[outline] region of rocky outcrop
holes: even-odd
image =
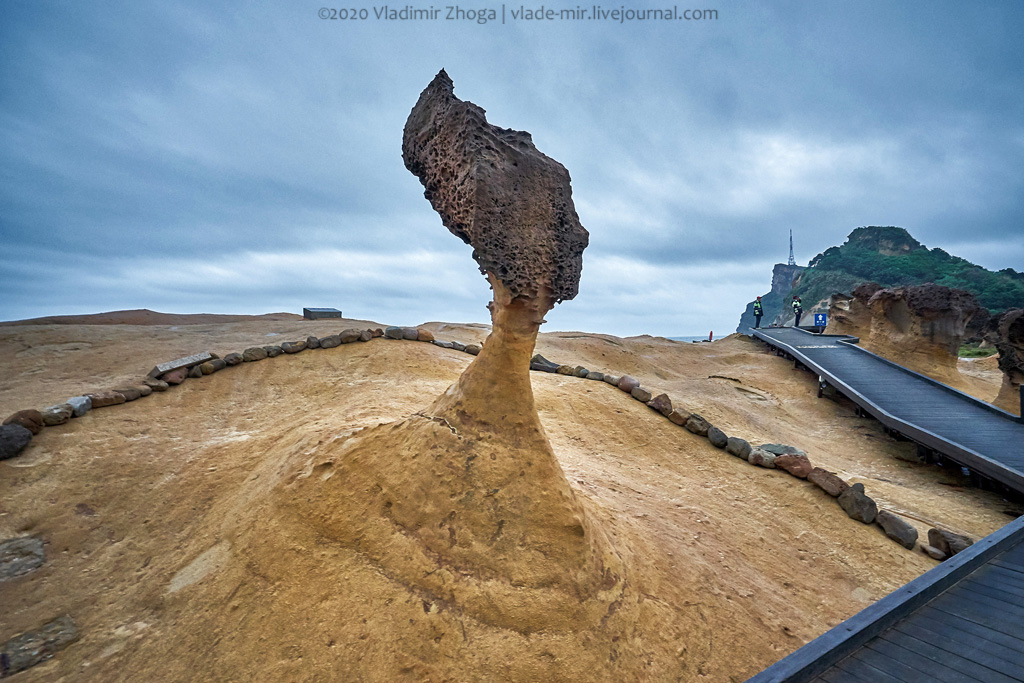
[[[998,365],[1003,374],[1003,381],[998,395],[994,402],[999,407],[1020,416],[1021,406],[1020,392],[1024,379],[1024,309],[1014,308],[990,319],[983,332],[985,341],[995,347],[999,353]]]
[[[427,198],[451,232],[472,246],[474,257],[492,287],[491,331],[484,345],[468,344],[464,352],[476,355],[454,385],[421,411],[397,422],[368,428],[319,452],[309,468],[318,475],[301,477],[294,486],[281,489],[282,504],[330,543],[355,550],[379,565],[389,578],[484,623],[525,633],[598,627],[610,612],[631,609],[623,599],[624,569],[604,530],[590,519],[567,481],[547,439],[535,407],[530,376],[531,359],[544,315],[559,301],[575,297],[587,238],[573,207],[568,174],[561,165],[536,151],[529,134],[490,126],[481,107],[455,98],[451,80],[441,71],[423,92],[406,122],[402,154],[408,169],[422,181]],[[388,328],[384,335],[393,339],[419,339],[419,331]]]
[[[836,294],[830,300],[827,334],[847,334],[858,337],[864,348],[906,367],[954,386],[963,385],[957,368],[958,354],[969,320],[981,309],[973,295],[965,291],[932,284],[895,288],[884,288],[875,283],[865,283],[854,289],[852,295]]]
[[[788,296],[799,281],[806,268],[801,266],[778,263],[774,267],[772,277],[772,284],[770,292],[762,296],[761,300],[764,313],[761,322],[761,327],[767,327],[770,323],[781,324],[787,320],[791,322],[793,318],[792,312],[788,307]],[[753,315],[753,302],[749,302],[743,313],[736,331],[742,333],[749,334],[755,323],[755,319]],[[809,316],[809,311],[805,311],[804,320]]]
[[[582,269],[582,254],[590,238],[580,223],[571,198],[570,175],[562,165],[537,150],[529,133],[496,127],[487,122],[483,108],[455,97],[452,81],[442,69],[422,93],[405,126],[402,149],[405,166],[424,184],[426,197],[451,232],[474,248],[473,255],[484,275],[498,279],[513,300],[523,297],[556,302],[575,298]]]

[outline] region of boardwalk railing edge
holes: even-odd
[[[791,355],[800,357],[800,362],[816,372],[888,427],[894,428],[930,448],[944,450],[962,464],[983,475],[1011,486],[1019,491],[1024,491],[1024,476],[996,461],[961,444],[950,441],[930,431],[907,422],[888,412],[792,346],[757,331],[754,335],[769,344],[787,350]],[[863,353],[867,353],[902,371],[954,392],[960,393],[936,381],[909,370],[856,346],[849,345]],[[839,340],[852,339],[844,335],[818,335],[801,329],[800,331],[816,339],[826,338]],[[1018,419],[1011,414],[989,405],[989,407],[1016,424]],[[962,395],[976,403],[985,403],[964,394]]]
[[[876,602],[749,679],[746,683],[806,683],[862,646],[868,641],[931,600],[996,556],[1005,552],[1024,540],[1024,515]]]

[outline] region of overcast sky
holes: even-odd
[[[171,312],[260,313],[326,306],[389,325],[437,320],[486,322],[489,291],[466,246],[445,229],[401,160],[402,125],[420,92],[442,66],[454,80],[456,95],[483,106],[491,123],[531,132],[537,147],[570,170],[577,212],[591,236],[578,297],[555,308],[545,329],[673,336],[732,332],[746,303],[769,289],[772,264],[786,261],[790,228],[801,265],[862,225],[902,225],[920,240],[992,269],[1024,267],[1024,2],[681,2],[718,11],[716,20],[662,22],[564,21],[500,23],[500,3],[477,1],[462,9],[498,9],[498,22],[446,21],[443,3],[437,21],[377,21],[373,0],[345,4],[369,12],[366,21],[319,19],[323,0],[262,2],[61,2],[5,0],[0,5],[0,320],[137,308]],[[546,8],[593,7],[545,0]]]

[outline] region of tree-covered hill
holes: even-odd
[[[924,284],[929,282],[972,292],[982,306],[993,312],[1024,306],[1024,273],[1008,268],[993,272],[936,248],[929,249],[916,240],[904,228],[871,226],[856,228],[843,245],[830,248],[810,261],[809,267],[796,276],[792,290],[783,294],[787,302],[795,294],[804,301],[805,319],[809,322],[812,309],[836,292],[850,293],[858,284],[874,281],[886,287]],[[770,312],[766,306],[764,325],[772,321],[790,325],[792,316],[783,307],[779,318],[773,318],[778,311],[774,305]],[[741,332],[752,322],[749,305],[740,322]]]

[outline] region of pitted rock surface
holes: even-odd
[[[562,165],[537,150],[529,133],[501,128],[488,123],[483,108],[455,97],[452,79],[442,69],[421,94],[406,123],[403,138],[403,159],[408,170],[422,181],[426,197],[452,233],[474,248],[473,256],[482,272],[494,274],[514,297],[535,298],[545,286],[555,303],[576,297],[582,266],[582,254],[590,238],[580,222],[571,198],[570,174]]]

